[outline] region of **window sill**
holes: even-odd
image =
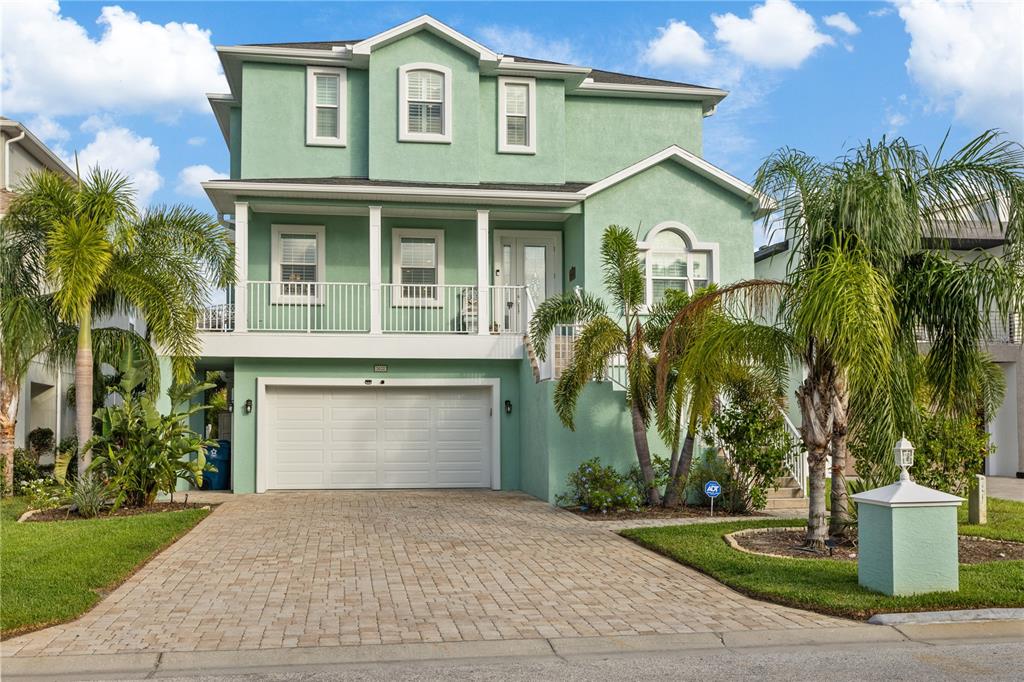
[[[498,152],[500,154],[525,155],[536,155],[536,150],[533,148],[521,147],[499,147]]]
[[[404,133],[399,135],[399,143],[408,142],[415,143],[442,144],[451,144],[452,140],[450,135],[434,135],[410,133]]]
[[[343,148],[347,146],[346,142],[342,140],[320,139],[307,139],[305,145],[308,147],[330,147]]]

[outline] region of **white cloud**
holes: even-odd
[[[859,26],[854,22],[850,18],[845,12],[839,12],[835,14],[823,17],[823,23],[828,26],[835,28],[849,35],[854,35],[860,32]]]
[[[570,64],[578,64],[584,61],[568,39],[550,39],[539,36],[525,29],[492,25],[483,27],[478,32],[481,42],[497,52]]]
[[[59,143],[66,141],[70,138],[70,132],[54,119],[45,115],[41,114],[36,116],[27,123],[27,128],[34,134],[43,141],[49,144]]]
[[[897,110],[887,106],[885,116],[885,120],[887,128],[886,135],[893,136],[898,134],[900,128],[904,126],[909,120],[907,116]]]
[[[731,52],[744,60],[766,68],[797,68],[821,46],[834,44],[833,38],[820,32],[813,17],[787,0],[767,0],[764,4],[753,7],[750,18],[740,18],[734,14],[712,15],[712,20],[716,28],[715,37]]]
[[[120,126],[96,130],[95,138],[78,153],[79,164],[83,174],[87,169],[97,166],[104,170],[117,170],[129,177],[136,192],[136,203],[141,208],[147,205],[154,192],[163,185],[163,179],[155,168],[161,153],[150,137],[140,137],[130,130]],[[65,161],[74,169],[74,158],[69,158]]]
[[[191,146],[201,146],[206,143],[206,138],[201,136],[188,137],[187,144]]]
[[[142,20],[134,13],[117,6],[104,6],[97,21],[102,28],[102,35],[96,41],[73,19],[62,16],[57,0],[4,3],[0,41],[2,45],[2,95],[7,112],[46,112],[51,116],[88,114],[98,110],[136,112],[160,107],[170,117],[183,110],[206,111],[205,91],[224,90],[225,84],[209,32],[192,23],[169,22],[163,26]]]
[[[705,66],[711,62],[711,56],[706,49],[704,38],[684,21],[671,20],[667,26],[658,28],[660,34],[649,42],[643,56],[644,61],[654,66],[663,67],[682,67]]]
[[[217,179],[223,179],[229,177],[224,173],[218,172],[208,165],[204,164],[198,164],[185,167],[179,172],[176,190],[179,194],[194,197],[203,197],[205,194],[200,183],[208,180]]]
[[[935,0],[915,0],[898,4],[898,11],[911,38],[911,43],[906,66],[909,73],[938,107],[952,105],[956,118],[984,126],[1002,127],[1019,136],[1024,129],[1024,52],[1021,48],[1021,37],[1024,33],[1024,4],[988,2],[939,2]]]
[[[891,7],[885,6],[878,9],[869,11],[868,15],[872,17],[882,17],[890,15],[893,11]]]

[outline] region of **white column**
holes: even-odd
[[[235,228],[234,233],[235,255],[235,273],[236,277],[234,313],[234,332],[247,332],[247,313],[248,307],[247,298],[248,268],[248,223],[249,211],[247,202],[236,202],[234,212]]]
[[[57,453],[57,446],[61,438],[62,414],[64,405],[62,397],[63,389],[62,382],[63,366],[58,366],[54,371],[55,377],[56,409],[54,427],[54,453]]]
[[[489,210],[477,210],[477,262],[478,284],[478,335],[486,335],[490,333],[491,316],[490,311],[490,273],[489,214]]]
[[[381,206],[369,206],[369,267],[370,323],[370,334],[382,334],[382,315],[381,296],[382,292],[381,279],[381,270],[382,210]]]

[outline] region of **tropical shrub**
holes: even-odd
[[[28,449],[36,456],[37,460],[42,455],[52,453],[54,444],[54,435],[53,430],[45,427],[39,427],[29,432],[27,436],[27,441]]]
[[[578,507],[584,511],[598,511],[604,513],[611,511],[628,510],[634,511],[638,509],[645,498],[629,475],[623,475],[610,466],[602,464],[598,458],[592,458],[580,464],[576,471],[570,473],[568,479],[568,492],[558,496],[557,500],[560,505],[570,507]],[[646,491],[645,484],[641,489]]]
[[[36,480],[42,478],[39,468],[37,457],[27,450],[20,448],[16,448],[14,452],[14,485],[16,490],[23,483]]]
[[[660,490],[669,485],[671,479],[670,470],[670,459],[660,455],[652,455],[651,461],[654,474],[654,483]],[[647,498],[647,486],[642,472],[639,466],[634,464],[630,469],[628,473],[628,477],[635,487],[642,500]]]
[[[743,499],[743,506],[746,511],[760,510],[766,506],[768,491],[776,486],[776,480],[785,474],[785,461],[787,456],[797,445],[787,430],[782,416],[772,398],[755,390],[749,384],[736,386],[733,392],[733,402],[718,411],[712,419],[712,426],[719,442],[729,454],[729,458],[739,493]]]
[[[687,481],[686,492],[687,503],[709,507],[711,502],[704,492],[705,483],[712,480],[716,481],[722,486],[722,493],[715,501],[715,509],[732,513],[743,513],[747,511],[748,497],[742,484],[736,479],[733,469],[715,449],[710,448],[694,458]]]
[[[84,518],[95,518],[108,502],[108,484],[96,476],[87,476],[76,481],[71,489],[70,502],[78,515]]]
[[[19,493],[25,497],[28,509],[37,510],[47,510],[63,506],[70,503],[71,489],[65,485],[50,477],[43,477],[22,482],[19,488]]]
[[[106,483],[115,509],[124,505],[136,507],[152,504],[160,492],[173,492],[179,478],[197,487],[201,487],[204,472],[216,470],[206,460],[206,449],[216,444],[193,431],[188,426],[190,416],[206,409],[205,405],[191,406],[191,398],[211,388],[209,384],[174,385],[167,391],[173,407],[167,416],[160,413],[151,397],[136,390],[144,379],[144,373],[134,366],[127,356],[121,369],[121,380],[111,391],[120,398],[117,404],[99,409],[94,413],[100,430],[85,446],[93,451],[93,460],[88,471]]]

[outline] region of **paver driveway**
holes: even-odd
[[[4,655],[265,648],[358,644],[796,628],[843,625],[844,621],[747,599],[704,576],[636,546],[598,525],[521,494],[480,491],[278,493],[232,497],[181,541],[157,557],[78,621],[15,638],[3,644]]]

